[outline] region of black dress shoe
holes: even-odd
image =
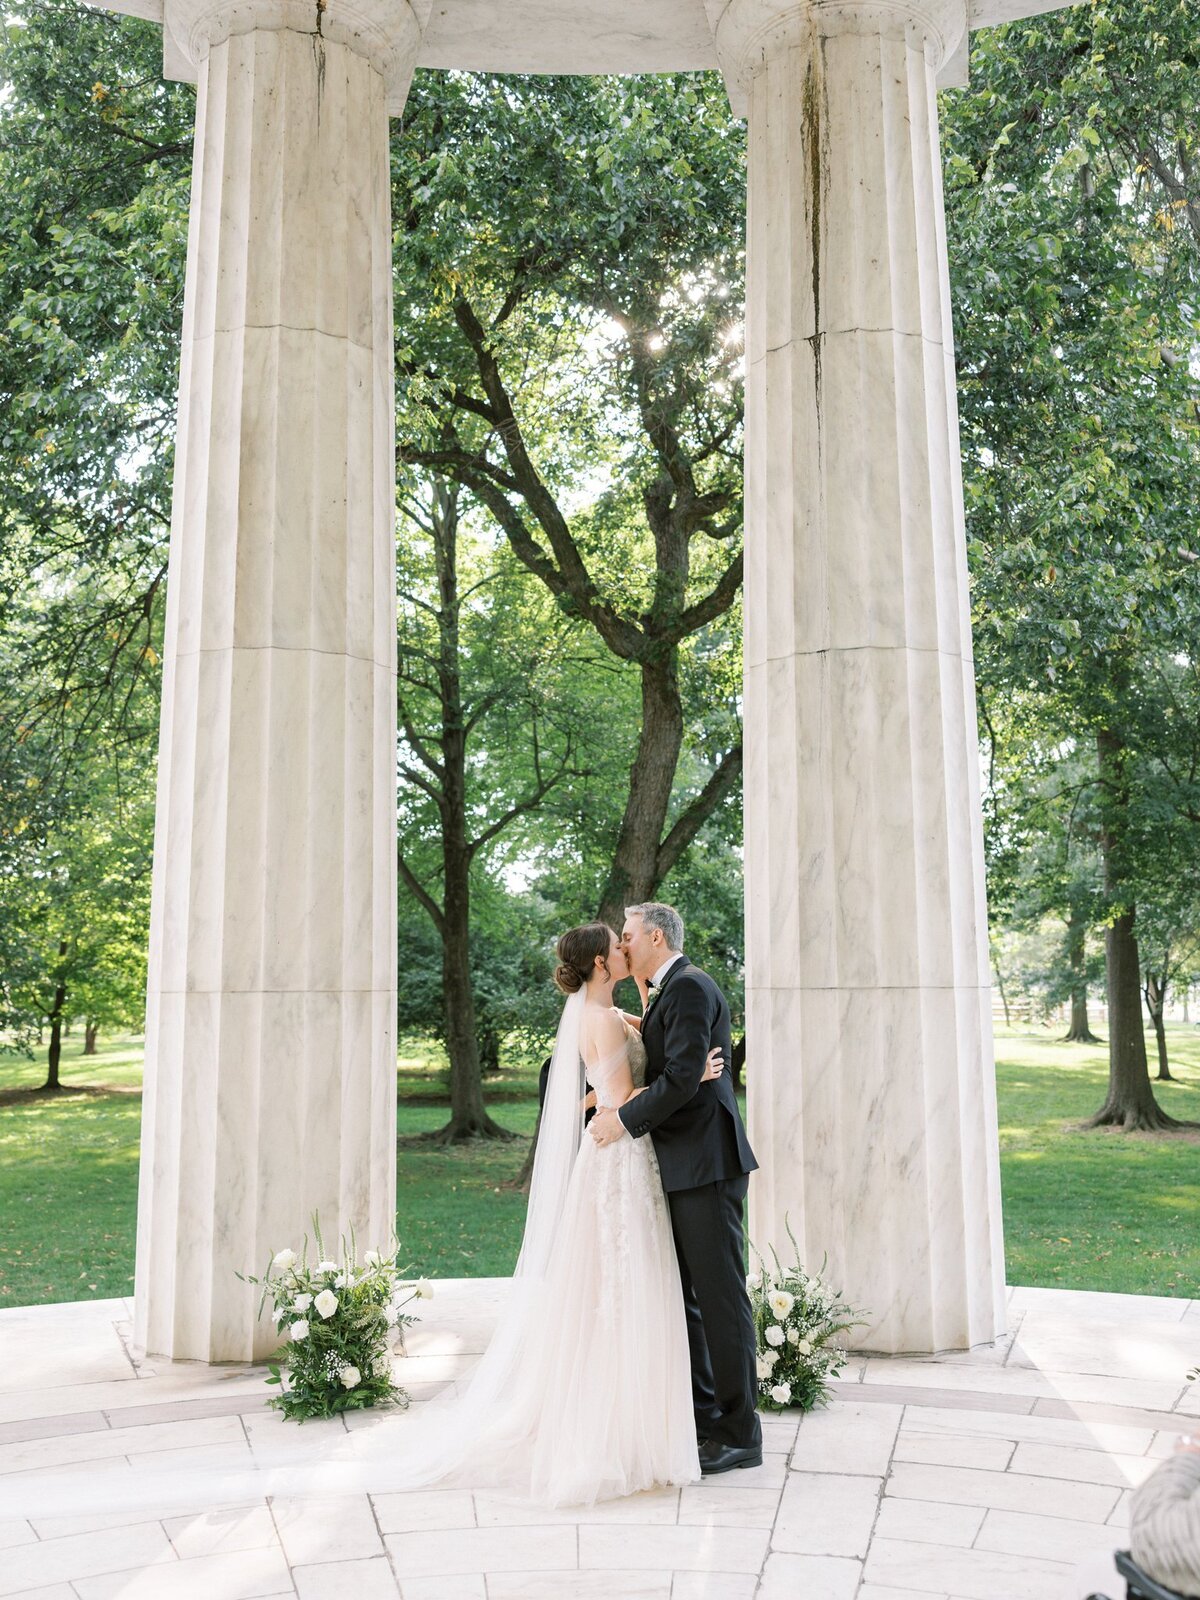
[[[722,1444],[713,1440],[706,1440],[699,1448],[699,1459],[703,1476],[713,1475],[736,1469],[762,1466],[762,1446],[740,1447]]]

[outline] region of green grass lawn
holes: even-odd
[[[1127,1134],[1109,1129],[1080,1134],[1074,1128],[1102,1105],[1108,1080],[1107,1048],[1062,1043],[1055,1032],[1024,1033],[1000,1029],[995,1037],[1008,1282],[1200,1298],[1200,1130],[1174,1135]],[[1168,1027],[1168,1055],[1181,1082],[1154,1084],[1162,1109],[1181,1120],[1200,1121],[1200,1029],[1179,1025]],[[1153,1072],[1157,1069],[1152,1035],[1147,1038]]]
[[[1025,1284],[1200,1296],[1200,1132],[1176,1138],[1074,1130],[1102,1101],[1107,1072],[1105,1049],[1061,1044],[1052,1033],[999,1030],[996,1041],[1008,1280]],[[64,1050],[62,1077],[72,1088],[54,1099],[27,1093],[44,1079],[44,1063],[0,1056],[0,1306],[128,1294],[132,1288],[141,1066],[141,1040],[102,1041],[97,1057],[82,1057],[82,1037],[72,1037]],[[437,1059],[418,1053],[401,1056],[397,1227],[409,1271],[430,1276],[487,1276],[510,1272],[519,1244],[525,1200],[511,1185],[527,1149],[526,1138],[476,1149],[450,1149],[408,1142],[447,1118],[445,1070]],[[1200,1121],[1200,1029],[1169,1029],[1169,1045],[1179,1084],[1156,1085],[1164,1108],[1179,1117]],[[536,1072],[507,1072],[488,1087],[492,1116],[503,1125],[528,1137],[535,1121]]]

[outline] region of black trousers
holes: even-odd
[[[748,1188],[747,1174],[667,1194],[684,1295],[692,1373],[694,1410],[698,1436],[743,1449],[761,1444],[761,1426],[757,1413],[756,1351],[753,1318],[745,1281],[743,1207]]]

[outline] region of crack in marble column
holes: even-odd
[[[810,1271],[820,1269],[868,1318],[854,1344],[881,1352],[932,1351],[991,1341],[1004,1330],[1004,1283],[977,749],[948,286],[936,127],[935,75],[967,25],[963,0],[811,0],[783,7],[774,0],[713,0],[716,45],[733,94],[748,106],[746,745],[747,1023],[751,1138],[763,1167],[751,1185],[751,1233],[756,1245],[789,1254],[789,1225]]]

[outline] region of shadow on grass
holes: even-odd
[[[93,1084],[87,1085],[61,1084],[56,1087],[41,1086],[0,1090],[0,1108],[38,1102],[55,1103],[77,1097],[97,1098],[124,1097],[140,1097],[142,1093],[141,1085],[109,1084]]]

